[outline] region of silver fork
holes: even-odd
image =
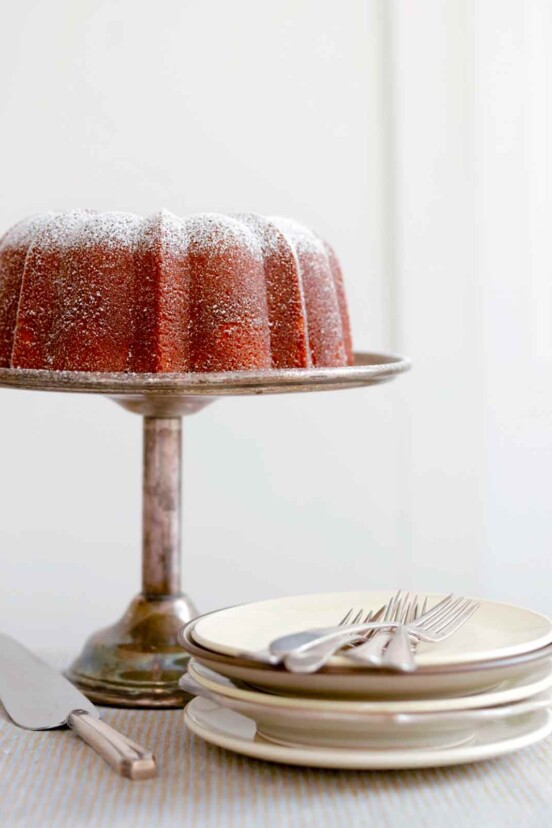
[[[319,628],[313,628],[283,635],[270,642],[268,650],[281,660],[283,656],[295,651],[307,649],[311,646],[316,646],[330,640],[339,640],[344,636],[343,621],[348,619],[350,610],[340,624],[329,627]],[[353,624],[348,620],[348,626],[353,629],[349,630],[358,634],[356,639],[361,640],[372,630],[387,625],[379,619],[386,605],[371,615],[371,620]],[[355,620],[359,617],[357,612]]]
[[[410,672],[416,669],[416,664],[413,653],[420,640],[436,643],[444,640],[452,635],[463,626],[479,607],[479,602],[468,599],[459,598],[454,601],[427,621],[418,629],[408,624],[400,627],[395,630],[382,658],[381,664],[385,667],[396,670]]]
[[[366,642],[355,646],[351,652],[347,654],[350,659],[356,662],[368,665],[376,666],[380,666],[384,650],[389,643],[393,635],[393,631],[389,629],[376,630],[368,636]],[[390,602],[384,617],[382,621],[393,621],[400,620],[404,623],[416,620],[419,616],[424,614],[427,610],[427,599],[425,600],[421,610],[419,611],[417,597],[416,595],[411,604],[406,606],[401,619],[395,611],[396,607]],[[406,613],[412,607],[411,612]]]
[[[438,643],[449,637],[464,625],[480,606],[480,602],[472,599],[457,598],[450,605],[443,607],[440,611],[421,623],[415,622],[407,627],[409,636],[413,638],[416,644],[422,641]]]
[[[353,608],[351,608],[342,619],[338,622],[338,626],[345,626],[345,625],[361,623],[362,618],[364,613],[363,609],[359,610],[353,617]],[[370,616],[370,612],[368,612],[364,620],[366,620]]]
[[[315,672],[320,669],[337,649],[345,647],[359,637],[359,633],[354,630],[356,625],[351,624],[353,631],[348,635],[346,631],[341,635],[338,642],[334,639],[328,641],[314,642],[303,647],[294,649],[283,656],[283,665],[291,672]],[[369,623],[374,620],[378,620],[385,611],[386,605],[383,605],[380,609],[370,612],[363,623]]]
[[[385,645],[381,652],[380,664],[388,668],[410,673],[415,670],[417,666],[414,658],[413,647],[408,636],[408,626],[424,614],[424,607],[427,611],[427,598],[424,602],[424,606],[421,613],[419,612],[418,597],[414,596],[406,608],[403,617],[403,624],[391,632]]]
[[[259,661],[273,665],[277,665],[281,663],[289,651],[289,647],[275,648],[273,651],[272,647],[253,651],[241,651],[240,656],[250,660]],[[354,613],[354,608],[350,608],[340,621],[337,623],[336,628],[351,626],[366,623],[371,619],[373,614],[370,610],[364,617],[364,610],[361,609]],[[299,646],[307,647],[320,637],[317,630],[312,630],[305,634],[297,634],[297,638],[301,637],[303,643],[298,642]]]
[[[266,660],[271,659],[269,663],[275,664],[288,661],[286,665],[292,672],[314,672],[322,666],[329,657],[346,645],[362,639],[373,630],[382,629],[393,630],[405,624],[401,621],[392,620],[386,621],[380,620],[387,605],[383,606],[366,621],[356,624],[349,624],[346,631],[340,626],[308,630],[279,637],[269,644],[269,650],[276,658],[264,651],[246,655]],[[419,617],[407,626],[409,631],[414,631],[421,640],[433,641],[435,637],[433,632],[426,634],[421,625],[438,614],[440,618],[451,603],[457,604],[459,599],[453,602],[452,596],[448,596],[424,615]],[[400,609],[396,606],[392,617],[401,618],[404,604],[408,597],[395,595],[392,600],[396,602],[400,600]],[[313,654],[311,659],[310,654],[312,649]]]
[[[302,648],[296,648],[290,651],[283,659],[284,666],[291,672],[313,673],[320,669],[336,651],[351,644],[355,641],[364,637],[369,631],[356,631],[353,624],[350,635],[343,634],[338,637],[332,636]],[[400,616],[402,603],[401,593],[400,589],[387,603],[374,612],[366,619],[365,623],[382,622],[384,615],[394,615],[396,611]]]
[[[284,664],[291,672],[315,672],[322,667],[327,660],[345,645],[361,641],[373,631],[382,629],[389,630],[395,629],[403,623],[403,615],[410,596],[399,591],[366,623],[361,625],[352,625],[346,633],[335,628],[305,632],[283,637],[270,645],[271,650],[275,644],[287,651],[284,660]],[[440,602],[431,612],[432,615],[451,600],[451,595]],[[314,640],[303,646],[296,646],[303,640],[315,632]],[[381,620],[382,615],[388,615],[387,621]],[[354,655],[355,649],[346,652]],[[420,616],[415,623],[422,622]]]
[[[283,659],[284,664],[289,671],[294,672],[313,673],[320,669],[332,656],[346,645],[363,638],[372,631],[381,629],[390,630],[395,630],[403,626],[409,616],[411,601],[408,593],[402,595],[400,590],[388,603],[378,611],[372,619],[363,626],[352,625],[348,633],[331,631],[326,635],[303,647],[291,649]],[[450,595],[443,599],[424,616],[420,615],[413,621],[408,624],[408,630],[413,629],[418,637],[425,640],[430,640],[421,627],[422,623],[437,617],[442,618],[450,604],[455,603]],[[389,614],[389,619],[384,621],[378,618],[384,614]],[[355,648],[345,653],[354,658]],[[285,644],[287,639],[280,639],[281,644]]]
[[[398,634],[400,636],[404,625],[411,623],[419,616],[418,596],[411,597],[409,593],[401,594],[399,591],[389,603],[382,618],[382,623],[394,624],[394,631],[384,630],[379,630],[373,633],[374,638],[382,637],[383,641],[376,642],[376,646],[378,650],[386,645],[390,639],[390,635]],[[373,646],[369,641],[364,644],[356,645],[352,652],[352,658],[357,651],[362,651],[364,647],[370,645],[371,651]],[[405,669],[406,656],[403,652],[402,656],[401,666]],[[304,662],[303,669],[307,666]],[[318,668],[323,665],[319,663]],[[413,660],[411,653],[410,655],[411,660]]]

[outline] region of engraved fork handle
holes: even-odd
[[[157,770],[154,755],[124,735],[119,733],[104,722],[84,710],[73,710],[68,717],[67,725],[103,758],[108,762],[117,773],[132,780],[152,778],[157,775]]]

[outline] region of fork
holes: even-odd
[[[380,620],[387,604],[374,613],[370,613],[363,622],[358,621],[360,613],[356,615],[352,621],[350,620],[353,610],[350,610],[337,626],[318,628],[313,628],[283,635],[271,641],[268,647],[268,651],[279,657],[280,662],[283,656],[295,651],[307,649],[311,646],[316,646],[332,639],[341,639],[345,633],[342,628],[346,623],[349,628],[346,636],[348,640],[348,631],[358,634],[357,639],[362,640],[370,631],[388,625]],[[400,589],[391,600],[398,599],[401,593]],[[266,656],[266,651],[259,651],[265,653]]]
[[[318,671],[336,651],[349,645],[353,645],[359,639],[363,639],[368,631],[364,628],[360,632],[351,628],[349,635],[329,636],[302,648],[297,648],[289,652],[283,659],[285,668],[292,672],[312,673]],[[400,589],[388,602],[373,613],[366,623],[383,623],[383,618],[387,616],[395,616],[396,612],[400,617],[402,602]]]
[[[352,629],[351,633],[343,632],[337,645],[335,639],[318,641],[294,649],[283,655],[283,665],[291,672],[316,672],[324,664],[337,648],[345,647],[359,638],[359,633],[354,631],[356,625],[351,624]],[[386,609],[386,604],[377,610],[369,612],[363,624],[375,622],[383,615]]]
[[[361,617],[359,613],[351,620],[353,610],[350,610],[337,626],[302,631],[282,636],[274,640],[269,646],[268,650],[241,653],[245,657],[259,660],[275,665],[287,660],[287,668],[295,672],[314,672],[322,666],[328,658],[344,646],[364,638],[372,631],[381,629],[394,630],[405,625],[402,619],[405,603],[409,598],[408,594],[403,596],[400,591],[390,600],[394,602],[393,617],[401,620],[380,621],[387,608],[387,604],[380,608],[376,613],[370,614],[364,622],[352,623]],[[441,639],[435,638],[437,632],[425,633],[422,624],[431,618],[441,617],[451,603],[458,604],[459,598],[454,602],[450,594],[424,615],[419,616],[408,624],[408,631],[414,631],[419,639],[433,642]],[[311,650],[317,653],[310,658],[309,654]],[[327,644],[328,649],[321,647]]]
[[[405,672],[410,672],[416,669],[416,663],[413,654],[420,640],[435,643],[439,643],[452,635],[465,624],[480,606],[479,602],[469,599],[457,598],[444,605],[436,605],[425,617],[423,624],[419,628],[412,622],[410,617],[405,623],[394,630],[379,662],[381,666]],[[416,604],[412,601],[406,615],[412,616],[416,611]]]
[[[384,650],[391,640],[393,636],[393,630],[389,629],[376,630],[368,636],[366,641],[356,646],[348,655],[351,660],[363,664],[375,666],[380,666]],[[403,619],[399,619],[398,614],[393,612],[394,608],[390,602],[382,621],[402,620],[403,623],[411,622],[427,612],[427,600],[426,598],[420,611],[417,596],[415,596],[410,605],[406,607],[407,613],[403,613]]]
[[[381,664],[391,669],[399,670],[405,672],[412,672],[417,668],[410,640],[408,636],[408,626],[414,622],[420,614],[424,616],[424,610],[419,614],[418,599],[417,594],[405,608],[403,615],[403,624],[390,633],[386,647],[382,651]],[[427,598],[424,602],[424,606],[427,610]]]
[[[389,611],[390,620],[382,621],[376,621],[372,620],[366,624],[351,628],[346,636],[341,632],[332,631],[307,647],[299,648],[288,653],[284,660],[285,667],[292,672],[314,673],[318,670],[338,651],[346,644],[363,637],[372,630],[395,630],[401,627],[405,627],[405,622],[409,616],[410,598],[409,594],[401,595],[400,590],[391,600],[392,607]],[[435,635],[424,631],[422,625],[429,620],[448,618],[448,607],[452,604],[457,605],[450,594],[424,615],[420,615],[414,620],[409,622],[406,629],[414,631],[418,639],[430,641],[435,640]],[[388,610],[388,604],[377,613],[386,614]],[[354,658],[354,649],[346,653]],[[405,669],[401,667],[395,665],[395,669]],[[408,657],[404,652],[403,661]]]
[[[278,641],[285,639],[297,638],[297,643],[294,648],[307,647],[314,642],[319,640],[320,636],[319,631],[315,629],[306,632],[289,635],[277,640],[267,648],[251,651],[241,651],[240,657],[273,665],[277,665],[281,663],[290,650],[290,646],[278,648]],[[361,609],[354,615],[354,608],[350,608],[334,629],[367,623],[374,614],[371,610],[363,617],[365,610]],[[274,651],[272,648],[274,643],[276,645]]]

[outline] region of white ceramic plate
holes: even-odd
[[[422,668],[413,673],[401,675],[377,668],[367,668],[363,670],[340,667],[328,667],[315,674],[294,674],[283,669],[261,664],[210,651],[195,642],[192,635],[196,621],[192,621],[179,632],[179,640],[185,650],[203,665],[220,674],[270,693],[323,698],[330,697],[337,699],[428,699],[465,696],[495,689],[504,681],[520,681],[537,665],[552,664],[552,644],[524,654],[493,661],[445,667]]]
[[[331,702],[277,698],[273,705],[270,696],[243,690],[239,696],[224,694],[224,678],[220,677],[218,682],[206,680],[204,667],[192,665],[188,671],[192,681],[196,681],[197,693],[207,692],[210,698],[222,706],[253,719],[260,735],[279,744],[323,747],[384,749],[422,747],[448,747],[466,742],[473,736],[475,728],[485,721],[508,718],[552,705],[552,699],[549,692],[524,700],[499,706],[467,710],[451,710],[410,712],[382,710],[375,703]],[[187,678],[183,677],[181,685],[185,690]]]
[[[507,679],[501,682],[491,691],[465,696],[428,699],[427,698],[394,700],[384,699],[375,701],[339,700],[281,695],[260,692],[242,685],[236,684],[224,676],[207,668],[192,658],[188,665],[188,672],[196,682],[208,690],[230,698],[275,709],[292,709],[298,712],[307,711],[335,713],[393,715],[402,714],[444,712],[490,707],[520,701],[539,694],[552,687],[552,665],[547,663],[534,666],[526,674],[517,679]]]
[[[206,649],[236,657],[246,651],[262,650],[278,636],[301,630],[337,624],[349,609],[368,611],[379,607],[391,598],[393,591],[360,592],[316,594],[290,597],[243,605],[211,613],[198,620],[193,629],[193,638]],[[439,644],[421,643],[416,654],[417,663],[421,668],[428,667],[474,663],[507,657],[537,649],[552,641],[552,620],[536,612],[512,605],[482,600],[479,609],[457,633]],[[330,664],[350,667],[354,664],[340,656],[332,658]],[[446,596],[439,594],[429,596],[432,604]]]
[[[552,713],[542,710],[512,718],[505,721],[490,722],[478,727],[470,743],[448,748],[416,748],[375,750],[289,746],[275,744],[257,735],[255,721],[206,699],[196,698],[186,706],[184,713],[185,723],[189,730],[211,744],[250,757],[275,762],[302,766],[341,769],[387,770],[445,766],[484,760],[507,754],[540,741],[552,733]]]

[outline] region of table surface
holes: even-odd
[[[132,782],[118,777],[107,764],[70,731],[28,732],[13,726],[0,705],[0,825],[4,828],[21,827],[89,828],[161,828],[177,826],[211,826],[253,828],[315,825],[320,828],[384,826],[416,828],[420,826],[467,826],[541,828],[552,825],[552,738],[510,756],[471,765],[416,771],[379,772],[314,770],[282,766],[244,758],[205,744],[185,729],[181,710],[164,711],[104,709],[106,722],[156,753],[160,773],[156,779]],[[45,658],[59,667],[63,660],[44,653]]]

